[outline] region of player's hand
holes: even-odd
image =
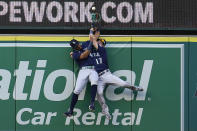
[[[73,52],[70,52],[70,56],[72,59]]]

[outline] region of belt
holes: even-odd
[[[109,71],[111,70],[107,69],[97,74],[100,76],[106,73],[107,72],[111,72]]]
[[[85,67],[81,67],[81,69],[94,69],[94,66],[83,66]]]

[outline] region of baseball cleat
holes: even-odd
[[[73,115],[73,111],[67,111],[69,112],[64,112],[64,114],[63,115],[67,117],[71,117]]]
[[[102,110],[102,112],[106,117],[109,121],[111,118],[111,114],[110,116],[109,112],[103,112]]]
[[[109,121],[111,118],[111,116],[109,112],[104,110],[102,110],[102,114],[104,114]]]
[[[91,103],[89,106],[89,110],[92,111],[96,110],[95,109],[95,107],[94,103]]]
[[[143,91],[143,88],[136,86],[131,86],[131,89],[134,91]]]

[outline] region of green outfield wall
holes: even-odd
[[[131,90],[109,85],[104,91],[104,96],[109,106],[112,119],[108,121],[102,113],[98,102],[96,102],[96,112],[91,112],[87,109],[90,101],[90,87],[89,83],[80,95],[79,100],[74,111],[74,117],[67,118],[62,115],[69,107],[72,93],[77,77],[78,71],[78,67],[74,61],[70,58],[69,53],[72,51],[69,45],[69,41],[74,38],[80,41],[84,41],[89,40],[87,36],[31,36],[0,36],[0,105],[1,109],[0,116],[0,131],[93,131],[121,131],[196,131],[197,127],[196,123],[197,119],[197,84],[196,80],[197,76],[197,64],[196,59],[197,53],[197,37],[143,36],[102,36],[107,42],[107,46],[108,60],[111,72],[126,81],[144,88],[144,92],[132,92]]]

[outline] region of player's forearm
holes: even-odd
[[[80,55],[80,59],[84,59],[87,58],[90,53],[92,49],[92,44],[94,43],[90,42],[87,48],[87,50]]]
[[[93,40],[93,45],[97,50],[98,48],[98,44],[96,40]]]
[[[84,59],[88,57],[90,53],[90,50],[87,50],[80,55],[80,59]]]

